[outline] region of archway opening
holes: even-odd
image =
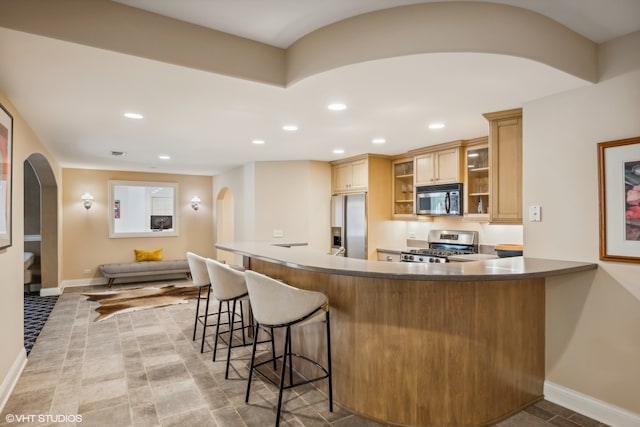
[[[25,216],[24,220],[25,248],[34,249],[37,261],[37,277],[40,281],[40,295],[49,295],[58,294],[58,186],[52,168],[45,156],[35,152],[24,161],[24,186]]]

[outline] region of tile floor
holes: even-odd
[[[90,426],[175,426],[262,427],[274,424],[277,389],[269,383],[257,379],[253,386],[250,404],[244,403],[249,347],[234,349],[233,357],[241,359],[234,363],[229,380],[224,379],[225,363],[221,355],[216,363],[211,361],[211,351],[199,354],[199,343],[191,340],[195,302],[122,314],[98,323],[94,323],[96,302],[87,302],[80,292],[105,288],[68,288],[60,297],[29,357],[28,362],[0,417],[0,426],[60,426],[67,425]],[[329,412],[326,398],[311,386],[304,386],[285,393],[284,411],[281,426],[313,427],[318,426],[353,427],[382,425],[351,414],[335,405],[333,414]],[[500,427],[528,426],[533,427],[566,426],[603,427],[598,422],[546,401],[542,401],[496,425]],[[29,422],[8,422],[8,415],[33,416]],[[82,416],[82,422],[74,424],[73,416]]]

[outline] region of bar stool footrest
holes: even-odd
[[[293,354],[281,355],[276,357],[254,364],[254,370],[271,383],[276,386],[280,385],[264,373],[257,369],[259,367],[266,364],[271,363],[280,359],[291,356],[304,360],[314,365],[325,373],[324,375],[310,379],[307,378],[296,370],[296,373],[305,380],[284,386],[283,389],[284,390],[307,384],[329,378],[329,374],[328,369],[318,363],[318,362],[303,355],[292,353]],[[273,371],[277,376],[278,372]]]

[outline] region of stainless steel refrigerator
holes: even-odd
[[[366,193],[332,196],[331,205],[331,246],[334,254],[344,249],[343,255],[347,257],[365,259],[367,258],[367,229],[366,206]]]

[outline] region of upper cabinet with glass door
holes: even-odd
[[[489,221],[490,193],[489,170],[489,154],[488,141],[487,137],[483,137],[468,141],[465,150],[465,166],[466,176],[464,189],[465,193],[464,213],[466,218],[482,221]]]
[[[412,158],[397,160],[393,162],[393,200],[392,213],[394,218],[401,219],[408,219],[415,217],[414,202],[415,193],[414,190],[414,162]]]

